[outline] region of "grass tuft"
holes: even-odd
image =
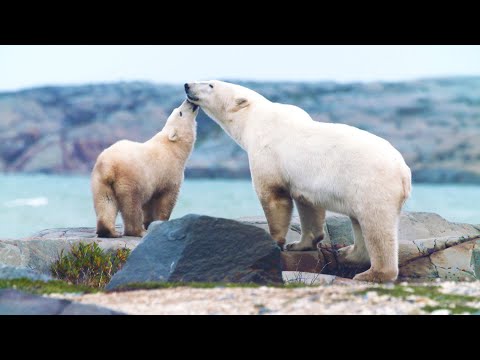
[[[425,312],[430,313],[436,310],[443,309],[448,309],[451,314],[455,314],[474,313],[479,311],[480,309],[465,305],[470,302],[478,301],[478,298],[471,296],[452,294],[447,294],[440,292],[440,288],[437,286],[405,286],[397,285],[391,288],[375,287],[358,292],[358,294],[364,295],[368,292],[372,291],[376,292],[380,295],[385,295],[405,299],[413,295],[413,296],[424,297],[435,301],[438,305],[427,305],[422,308]]]
[[[130,254],[131,250],[125,247],[114,251],[104,251],[96,242],[88,243],[80,243],[72,245],[71,252],[66,254],[62,250],[58,260],[51,265],[51,273],[56,278],[75,285],[82,285],[95,288],[104,288],[109,282],[114,273],[120,270]]]
[[[29,293],[41,295],[43,294],[62,293],[92,293],[100,291],[98,289],[80,285],[75,285],[69,284],[63,281],[57,280],[52,280],[47,282],[39,281],[35,281],[24,278],[19,279],[0,279],[0,289],[9,289],[11,288],[23,291]]]

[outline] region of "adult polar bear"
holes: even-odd
[[[402,156],[389,142],[372,134],[348,125],[316,122],[303,110],[295,106],[271,102],[256,92],[238,85],[214,80],[184,84],[188,99],[199,106],[213,119],[247,152],[254,187],[264,210],[272,238],[283,247],[290,222],[294,201],[299,212],[302,234],[300,241],[286,246],[286,250],[312,250],[324,234],[325,209],[347,215],[351,218],[355,239],[354,245],[341,249],[338,255],[344,261],[353,265],[370,265],[370,269],[355,276],[356,280],[381,282],[396,280],[398,273],[398,222],[401,209],[411,191],[411,173]]]

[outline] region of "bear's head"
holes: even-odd
[[[249,89],[235,84],[216,80],[202,81],[187,83],[184,86],[187,97],[191,102],[198,105],[211,117],[218,122],[223,123],[230,120],[235,114],[249,107],[250,103],[249,99],[253,96],[258,95]]]
[[[168,118],[165,125],[164,130],[168,134],[168,139],[172,142],[180,142],[192,143],[195,141],[196,133],[196,118],[199,106],[186,99],[178,108],[174,109]]]

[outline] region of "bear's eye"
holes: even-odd
[[[182,116],[182,112],[180,110],[179,114],[181,118]]]
[[[209,87],[211,88],[215,87],[211,84],[209,84]]]

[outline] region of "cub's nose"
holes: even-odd
[[[190,87],[188,83],[185,83],[184,86],[186,92],[188,92],[188,91]]]

